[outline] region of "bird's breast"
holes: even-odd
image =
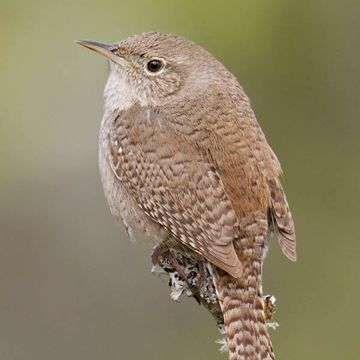
[[[121,179],[114,170],[114,162],[110,150],[110,141],[113,134],[113,123],[115,118],[113,114],[105,114],[101,124],[99,143],[99,166],[101,179],[105,196],[109,205],[111,213],[115,219],[123,225],[132,240],[139,239],[148,240],[155,243],[160,243],[168,236],[168,232],[163,228],[148,217],[138,206],[129,193],[126,187]],[[131,150],[129,150],[127,141],[123,141],[123,143],[119,143],[118,151],[126,150],[127,154],[131,157]]]

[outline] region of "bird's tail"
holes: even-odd
[[[229,352],[230,360],[274,360],[275,358],[265,320],[264,309],[264,304],[262,296],[261,278],[262,260],[259,258],[248,258],[241,262],[244,265],[242,277],[236,279],[221,269],[215,268],[215,284],[218,295],[220,305],[223,313]]]

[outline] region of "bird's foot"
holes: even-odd
[[[154,266],[152,272],[155,273],[164,272],[168,274],[169,278],[169,285],[171,288],[171,292],[170,297],[175,301],[179,301],[180,296],[185,292],[189,296],[194,297],[200,304],[200,299],[199,288],[196,281],[197,273],[193,268],[193,265],[188,263],[186,258],[177,250],[170,247],[165,243],[161,243],[153,248],[153,251],[151,255],[151,259]]]
[[[167,252],[168,253],[169,252],[169,248],[166,243],[166,240],[158,245],[154,246],[152,250],[151,257],[152,264],[155,266],[157,265],[161,265],[161,263]]]

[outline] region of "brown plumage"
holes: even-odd
[[[278,160],[268,144],[251,108],[249,100],[236,80],[216,59],[195,44],[180,37],[158,33],[146,33],[131,37],[117,44],[110,46],[85,41],[80,43],[111,58],[111,71],[105,90],[105,111],[100,132],[100,169],[105,192],[113,215],[124,223],[131,237],[145,237],[158,244],[171,239],[171,244],[180,244],[191,253],[197,254],[199,262],[210,263],[225,324],[231,360],[262,360],[275,359],[265,322],[261,274],[271,230],[276,230],[283,253],[292,260],[296,259],[294,224],[279,179],[281,170]]]

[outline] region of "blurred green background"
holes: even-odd
[[[281,326],[271,334],[278,359],[358,359],[360,350],[359,212],[360,208],[360,144],[359,1],[272,1],[268,0],[206,1],[97,1],[1,0],[0,25],[0,162],[0,360],[54,360],[183,359],[194,360],[225,359],[214,342],[218,335],[215,325],[207,312],[188,298],[177,304],[170,300],[167,284],[150,274],[149,244],[131,244],[121,229],[115,227],[103,195],[97,168],[97,139],[102,110],[102,93],[107,73],[107,64],[103,58],[73,44],[73,40],[81,38],[113,42],[138,32],[154,30],[180,34],[205,47],[223,62],[240,80],[252,100],[255,111],[269,141],[281,160],[285,174],[284,183],[296,223],[298,242],[298,263],[292,264],[284,258],[274,241],[265,265],[265,292],[277,295],[279,309],[276,319]]]

